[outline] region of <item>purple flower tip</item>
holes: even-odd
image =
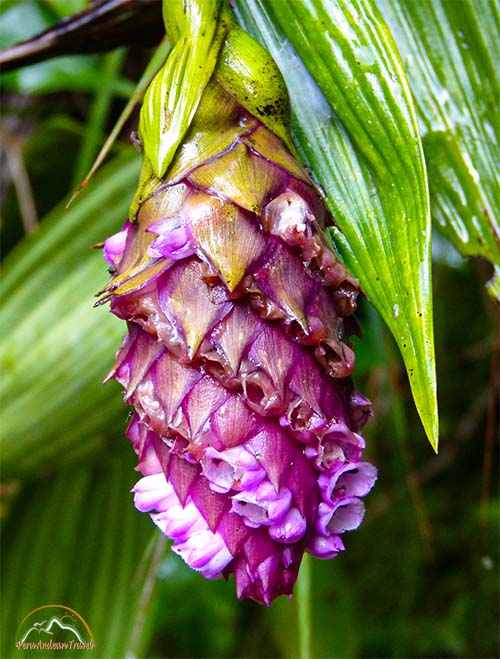
[[[111,265],[116,266],[121,260],[125,250],[126,242],[130,227],[132,226],[128,220],[123,226],[121,231],[113,235],[107,239],[104,244],[103,255],[105,260]]]

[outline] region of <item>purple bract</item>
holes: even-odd
[[[329,217],[311,181],[278,138],[228,96],[224,101],[232,132],[220,138],[220,149],[202,149],[203,136],[217,131],[217,119],[201,108],[165,177],[151,186],[134,219],[105,243],[105,257],[112,266],[113,278],[103,293],[113,312],[128,323],[128,331],[110,374],[125,388],[125,400],[136,410],[127,431],[138,457],[142,477],[134,488],[136,508],[149,513],[157,526],[173,540],[173,548],[191,567],[210,579],[234,574],[238,595],[269,604],[278,594],[291,594],[304,550],[320,558],[331,558],[344,548],[341,536],[362,522],[365,497],[376,479],[375,467],[361,460],[365,442],[358,432],[370,414],[370,404],[351,384],[354,355],[348,336],[359,331],[353,317],[359,287],[330,250],[322,232]]]

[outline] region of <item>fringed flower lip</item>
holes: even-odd
[[[371,403],[355,389],[350,377],[356,361],[349,336],[360,333],[353,315],[360,286],[333,254],[323,232],[330,217],[312,181],[268,123],[252,112],[215,77],[207,85],[191,124],[164,175],[156,178],[146,164],[132,219],[103,245],[113,277],[101,293],[115,315],[127,322],[128,331],[109,376],[123,385],[125,401],[135,409],[127,433],[137,454],[142,477],[133,489],[137,510],[149,513],[157,526],[173,541],[172,548],[190,567],[209,579],[234,576],[238,598],[249,597],[267,605],[281,593],[291,596],[304,551],[326,560],[344,550],[343,534],[356,528],[364,517],[364,498],[376,480],[376,469],[362,459],[365,443],[359,432],[371,413]]]

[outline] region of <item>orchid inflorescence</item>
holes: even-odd
[[[150,513],[155,524],[173,540],[173,549],[188,565],[210,579],[234,574],[238,597],[248,597],[267,604],[279,594],[291,594],[304,551],[320,558],[331,558],[344,549],[341,534],[357,527],[364,516],[363,498],[376,480],[376,468],[361,459],[365,443],[359,432],[371,412],[370,403],[351,384],[354,356],[349,336],[360,333],[353,316],[360,287],[335,256],[322,232],[331,218],[311,178],[294,157],[287,131],[288,100],[279,72],[268,54],[234,23],[227,9],[216,2],[206,51],[181,33],[197,20],[190,2],[180,28],[171,29],[176,46],[146,95],[139,130],[144,149],[143,174],[128,220],[120,232],[105,241],[104,254],[113,276],[101,294],[115,315],[127,322],[128,330],[109,377],[117,380],[125,388],[125,401],[135,409],[127,433],[139,458],[138,469],[143,475],[134,488],[136,508]],[[185,105],[194,107],[184,129],[174,129],[179,91],[169,87],[184,52],[184,68],[204,51],[208,70],[198,77],[198,86]],[[250,85],[250,78],[264,77],[261,87]]]

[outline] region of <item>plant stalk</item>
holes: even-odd
[[[302,562],[297,583],[297,607],[298,629],[298,653],[299,659],[311,659],[311,640],[312,636],[311,619],[311,556],[305,552]]]

